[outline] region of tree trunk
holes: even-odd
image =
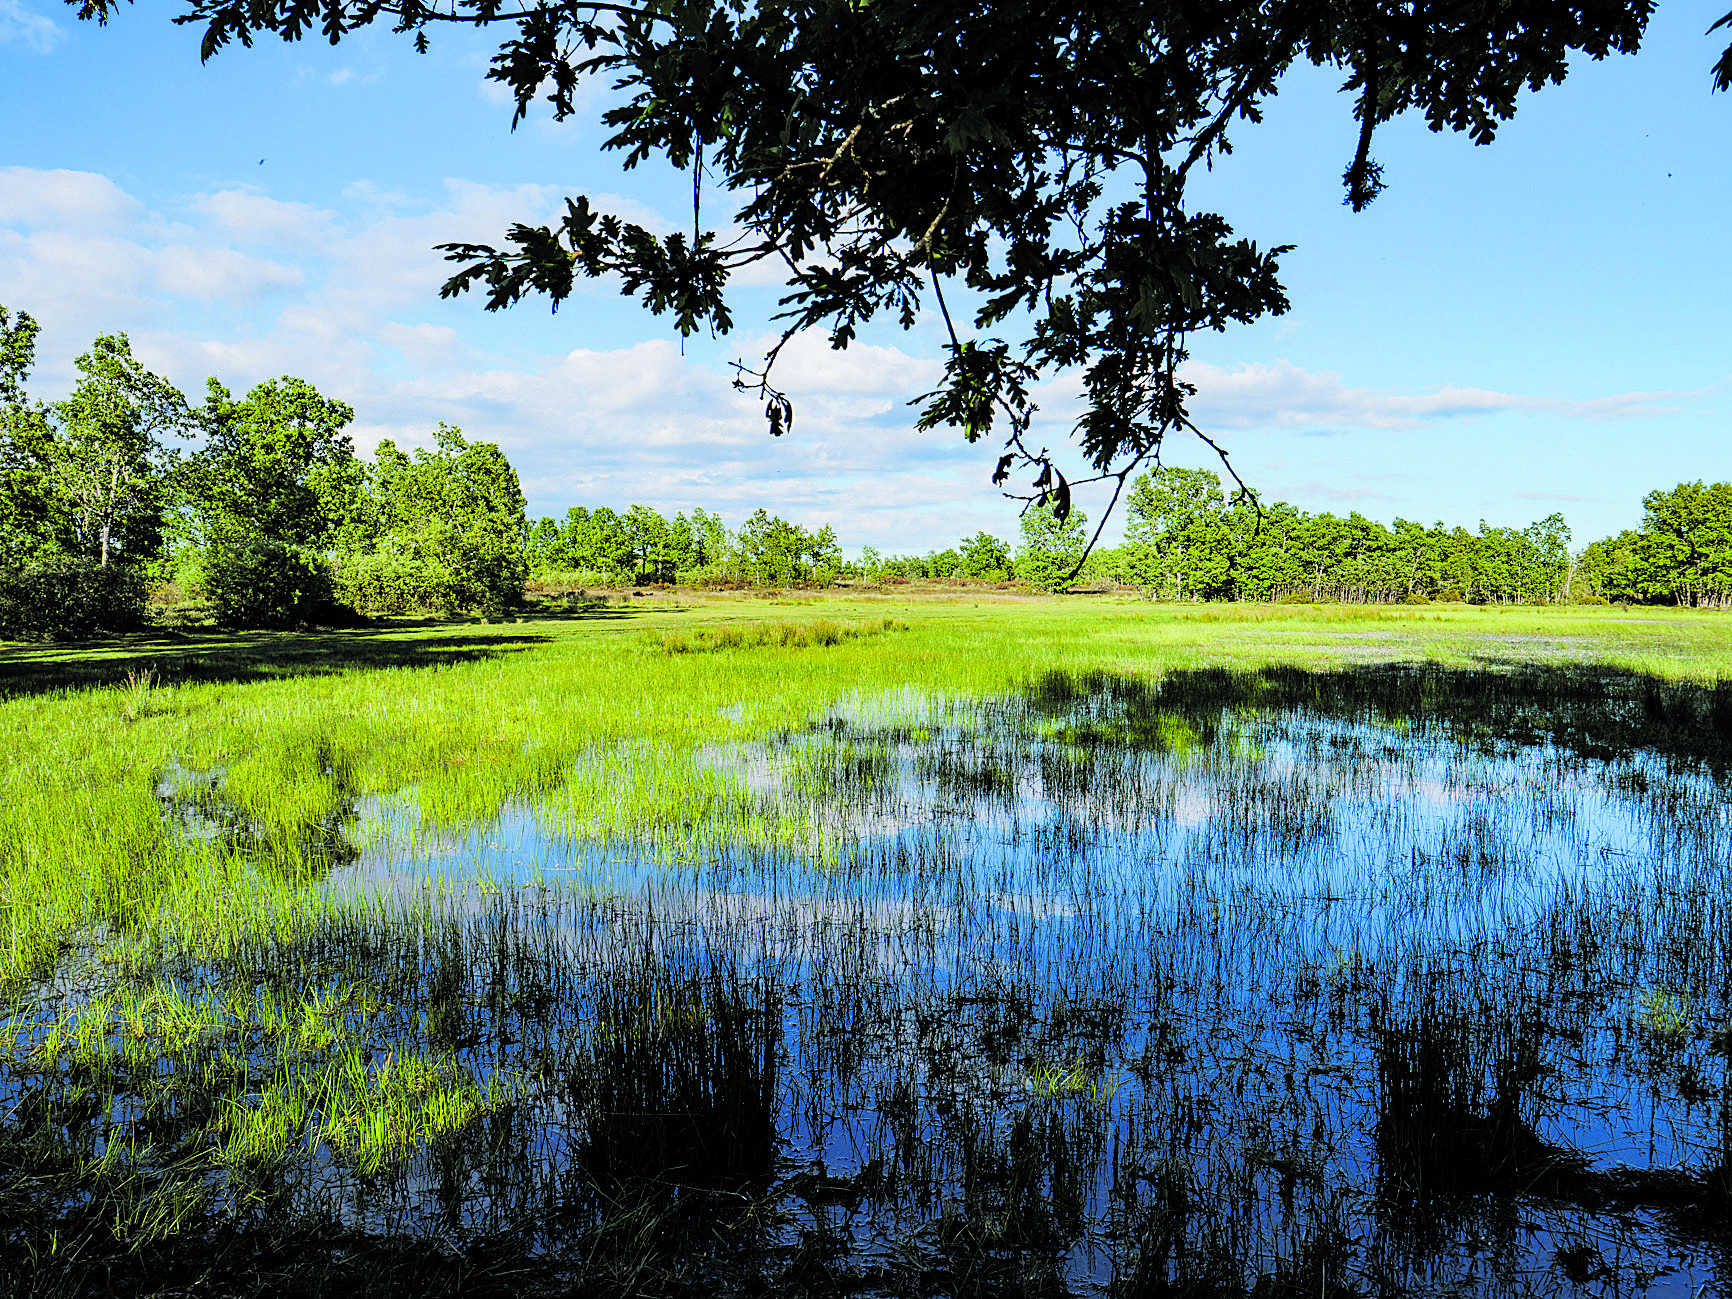
[[[117,456],[112,467],[108,505],[101,529],[100,566],[104,568],[108,566],[110,536],[113,524],[114,507],[119,495],[118,485],[121,465]]]

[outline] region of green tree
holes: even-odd
[[[373,507],[372,553],[405,566],[446,606],[470,612],[494,613],[521,599],[527,568],[524,552],[525,503],[516,474],[496,444],[465,441],[459,430],[441,424],[435,435],[436,448],[406,454],[388,440],[379,443],[369,484]],[[374,571],[363,555],[356,571],[366,575]]]
[[[569,553],[576,568],[598,572],[614,580],[629,580],[632,561],[631,539],[623,518],[604,505],[587,514],[575,527],[568,521],[567,533]]]
[[[1580,599],[1637,602],[1645,597],[1642,567],[1639,557],[1642,539],[1638,531],[1627,529],[1615,536],[1590,543],[1577,559],[1572,582],[1572,595]]]
[[[1669,491],[1655,490],[1644,497],[1644,518],[1636,553],[1636,577],[1645,595],[1668,598],[1678,604],[1705,607],[1732,605],[1732,484],[1719,483],[1708,486],[1699,481],[1679,484]]]
[[[761,585],[782,585],[800,580],[810,573],[817,540],[802,528],[759,508],[740,528],[737,539],[739,559],[743,572],[753,583]],[[834,548],[834,536],[832,532],[827,539],[828,547]]]
[[[1132,582],[1168,600],[1218,598],[1230,594],[1234,558],[1233,531],[1228,525],[1219,475],[1209,471],[1166,467],[1140,475],[1127,494],[1124,571]]]
[[[56,529],[54,443],[48,406],[30,400],[26,387],[34,362],[39,325],[26,311],[13,316],[0,304],[0,567],[12,568],[62,549]]]
[[[691,522],[694,544],[694,568],[703,569],[723,564],[731,551],[734,540],[719,516],[699,508],[693,508]]]
[[[956,576],[960,571],[962,562],[960,553],[955,548],[946,548],[946,550],[929,552],[925,559],[926,574],[935,579],[946,579]]]
[[[1441,586],[1440,569],[1442,524],[1438,525],[1435,533],[1419,523],[1396,517],[1393,530],[1392,568],[1401,595],[1434,595]]]
[[[1194,200],[1190,180],[1218,165],[1299,63],[1339,71],[1359,130],[1343,175],[1346,200],[1359,211],[1384,185],[1371,151],[1375,129],[1404,111],[1487,144],[1515,110],[1520,91],[1564,80],[1573,58],[1637,49],[1652,8],[1651,0],[1259,0],[1214,7],[1131,0],[1053,6],[1021,0],[812,0],[796,7],[743,0],[496,5],[487,0],[321,0],[191,0],[179,20],[203,24],[203,55],[267,31],[295,40],[317,22],[332,41],[384,19],[424,49],[434,28],[506,25],[488,76],[516,97],[517,121],[543,96],[561,120],[588,104],[591,81],[611,86],[602,120],[628,168],[653,158],[694,173],[694,230],[662,236],[572,198],[556,226],[512,226],[500,245],[446,244],[459,268],[444,293],[485,285],[489,310],[540,292],[561,303],[580,277],[613,277],[684,333],[731,330],[730,277],[759,263],[782,269],[785,334],[821,327],[840,348],[880,315],[911,328],[929,300],[949,324],[945,374],[922,408],[920,427],[956,426],[968,439],[1004,435],[1000,480],[1020,463],[1067,497],[1048,455],[1024,447],[1033,377],[1078,370],[1085,395],[1074,433],[1090,471],[1128,475],[1172,430],[1185,428],[1188,390],[1178,376],[1189,335],[1286,311],[1276,248],[1262,250]],[[769,373],[778,345],[758,375],[772,433],[786,432],[794,412]],[[975,292],[973,325],[948,313],[939,287],[948,279]],[[740,198],[705,224],[703,179]],[[81,14],[105,20],[119,0],[83,0]],[[1732,83],[1732,51],[1716,75]]]
[[[1053,591],[1067,581],[1082,561],[1087,545],[1086,518],[1081,511],[1073,509],[1061,520],[1054,502],[1032,504],[1021,516],[1021,543],[1015,561],[1015,575],[1037,589]]]
[[[698,540],[690,519],[682,512],[677,514],[667,524],[665,548],[666,581],[678,581],[682,573],[689,573],[701,567],[698,556]]]
[[[530,574],[539,574],[556,570],[564,566],[560,561],[563,548],[563,539],[559,524],[550,517],[541,517],[528,531],[525,543],[525,559]]]
[[[805,557],[810,566],[810,577],[821,585],[828,585],[843,566],[842,550],[833,527],[827,524],[813,533],[808,533],[805,551]]]
[[[1571,532],[1561,513],[1554,513],[1523,530],[1523,569],[1521,585],[1523,598],[1535,603],[1548,603],[1567,599],[1572,567]]]
[[[667,522],[654,508],[634,503],[621,519],[627,541],[627,562],[633,581],[670,581],[673,573],[670,530]]]
[[[81,375],[71,394],[54,408],[59,426],[53,454],[54,487],[69,509],[76,545],[106,568],[116,550],[134,560],[148,558],[158,548],[175,455],[158,440],[167,433],[185,433],[192,420],[184,395],[166,380],[149,371],[133,357],[127,335],[101,335],[75,363]]]
[[[1242,599],[1274,599],[1308,588],[1308,579],[1299,562],[1298,543],[1306,522],[1302,512],[1282,501],[1256,508],[1248,497],[1241,494],[1232,501],[1227,518],[1237,559],[1234,591]]]
[[[361,506],[363,469],[344,430],[355,416],[351,406],[323,396],[306,380],[286,376],[257,385],[239,402],[215,378],[209,380],[205,404],[195,414],[205,445],[189,460],[187,481],[210,530],[232,534],[249,533],[287,545],[321,548],[354,519]]]
[[[565,569],[580,569],[586,566],[586,547],[589,534],[590,512],[585,506],[574,506],[569,509],[560,530],[559,549],[555,552],[556,566]]]
[[[989,580],[1003,580],[1010,572],[1011,558],[1009,546],[983,530],[972,538],[964,539],[960,546],[961,558],[960,573],[967,577]]]

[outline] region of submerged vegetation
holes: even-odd
[[[1717,615],[1676,612],[1637,623],[1567,611],[1068,608],[854,600],[765,619],[754,604],[586,609],[543,623],[332,634],[314,658],[301,637],[139,639],[78,651],[19,650],[0,663],[0,869],[0,1292],[27,1294],[1531,1294],[1722,1293],[1732,1281],[1732,927],[1732,659]]]

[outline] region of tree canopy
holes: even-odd
[[[1640,601],[1669,601],[1683,606],[1732,608],[1732,483],[1680,483],[1672,490],[1655,490],[1645,495],[1642,529],[1591,543],[1583,553],[1580,564],[1588,591],[1600,597]]]
[[[215,377],[207,381],[207,402],[197,413],[197,424],[206,441],[189,465],[189,486],[213,529],[246,532],[291,545],[320,546],[356,511],[362,471],[345,430],[355,414],[348,404],[324,397],[307,380],[286,376],[257,385],[239,402]]]
[[[0,304],[0,566],[15,566],[51,544],[56,535],[55,482],[51,460],[54,448],[49,407],[28,397],[26,388],[34,362],[39,325],[28,312],[13,313]]]
[[[1256,508],[1242,494],[1227,498],[1218,475],[1210,471],[1166,467],[1140,476],[1128,490],[1125,544],[1111,552],[1097,552],[1089,561],[1090,572],[1141,588],[1152,597],[1173,600],[1323,600],[1365,602],[1449,600],[1544,603],[1570,598],[1572,582],[1571,534],[1562,516],[1554,513],[1521,529],[1480,524],[1477,533],[1438,522],[1430,527],[1398,517],[1391,528],[1357,513],[1312,515],[1279,500]],[[1601,596],[1597,588],[1586,587],[1577,594]]]
[[[1371,149],[1376,128],[1404,111],[1487,144],[1515,110],[1519,91],[1563,81],[1572,55],[1635,51],[1652,11],[1652,0],[1090,0],[1065,6],[1026,0],[526,0],[189,0],[175,21],[203,26],[202,55],[270,32],[292,41],[317,31],[335,44],[352,30],[388,19],[422,51],[440,25],[499,26],[502,38],[487,75],[514,95],[518,121],[543,97],[560,120],[581,110],[585,81],[611,81],[614,99],[601,118],[627,168],[657,157],[693,176],[692,231],[661,237],[572,196],[556,226],[513,225],[499,244],[443,244],[458,268],[444,294],[484,286],[490,310],[542,293],[557,307],[580,277],[610,276],[684,333],[730,331],[729,278],[752,263],[771,262],[783,272],[782,335],[822,328],[838,348],[879,317],[910,326],[929,302],[950,326],[944,379],[920,400],[919,426],[1004,439],[994,483],[1020,480],[1064,517],[1072,484],[1052,451],[1029,440],[1034,377],[1078,370],[1086,396],[1074,429],[1086,475],[1125,482],[1173,430],[1190,428],[1180,370],[1191,334],[1286,311],[1277,247],[1261,249],[1190,199],[1189,180],[1218,161],[1300,61],[1339,70],[1357,122],[1343,175],[1346,202],[1361,210],[1384,185]],[[740,382],[764,397],[771,433],[788,431],[794,408],[773,383],[776,349],[742,366]],[[944,286],[965,285],[973,320],[951,314]],[[105,18],[119,0],[72,0],[86,17]],[[706,182],[733,196],[720,213],[705,204]],[[1720,89],[1732,84],[1732,49],[1711,74]]]
[[[527,570],[525,502],[516,473],[496,444],[465,440],[460,430],[441,424],[435,433],[435,448],[405,453],[389,440],[379,442],[356,519],[340,534],[338,590],[379,607],[433,605],[450,609],[497,612],[520,599]]]
[[[160,442],[162,433],[186,431],[192,419],[184,396],[171,384],[134,359],[126,334],[97,336],[90,350],[75,361],[80,377],[71,394],[56,406],[59,428],[49,459],[58,493],[69,505],[73,529],[83,549],[95,553],[106,568],[115,549],[147,553],[155,546],[166,505],[166,477],[175,455]]]

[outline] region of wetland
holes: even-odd
[[[1145,605],[834,603],[796,609],[667,603],[656,611],[490,627],[408,629],[285,657],[269,639],[207,647],[126,641],[67,653],[68,686],[40,650],[0,663],[8,760],[0,833],[9,934],[0,1079],[0,1277],[16,1294],[1709,1295],[1732,1292],[1732,661],[1721,616],[1664,616],[1639,624],[1565,611],[1187,610]]]

